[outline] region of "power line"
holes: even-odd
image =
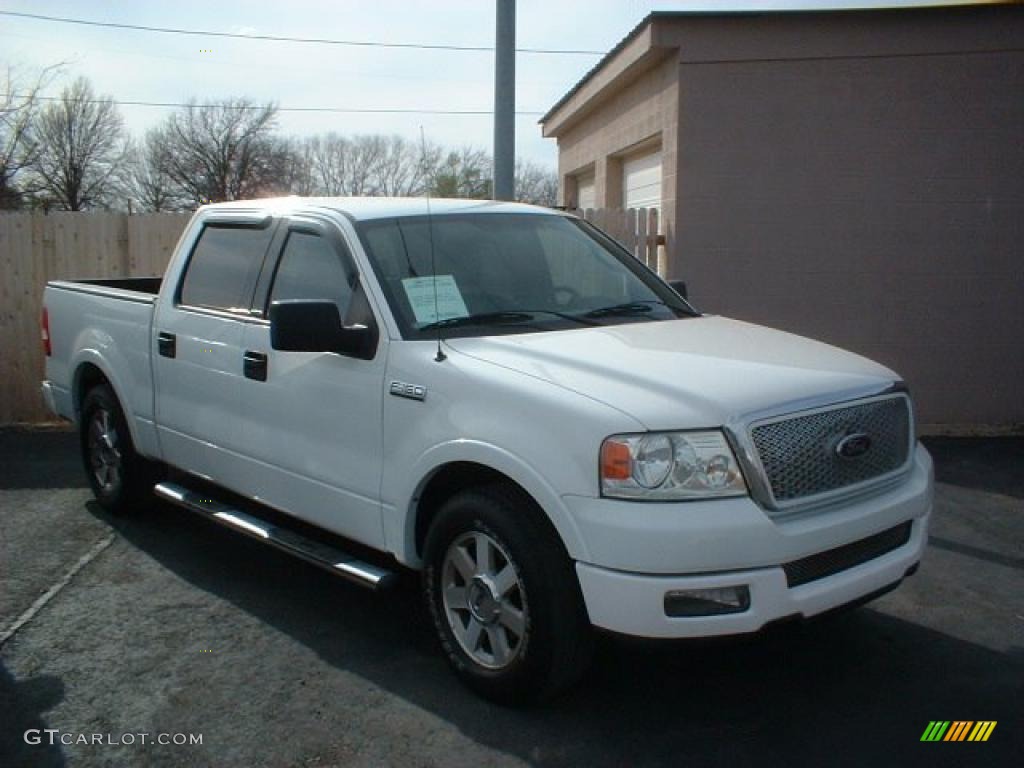
[[[0,11],[0,15],[43,21],[98,27],[150,32],[237,39],[346,46],[472,52],[493,52],[494,47],[417,43],[390,43],[371,41],[290,37],[283,36],[219,32],[213,31],[116,23],[6,11]],[[517,53],[530,54],[565,55],[582,55],[603,56],[607,51],[563,49],[517,48]]]
[[[351,108],[329,107],[276,107],[276,111],[283,112],[312,113],[390,114],[444,115],[465,116],[493,116],[493,110],[452,110],[393,108]],[[106,99],[101,98],[82,100],[86,103],[103,103],[110,102],[119,106],[136,106],[170,108],[212,108],[217,107],[229,109],[243,110],[263,109],[265,105],[250,104],[167,102]],[[516,111],[517,116],[538,116],[544,113],[538,111]],[[38,95],[34,98],[45,101],[60,101],[63,97]],[[28,94],[0,94],[0,98],[12,97],[21,98]]]

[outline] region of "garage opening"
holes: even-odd
[[[577,200],[576,207],[582,210],[592,209],[596,208],[595,180],[593,174],[585,176],[577,177]]]
[[[660,150],[623,161],[623,208],[655,208],[661,213],[662,166],[662,154]]]

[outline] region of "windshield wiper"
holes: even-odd
[[[543,309],[539,310],[536,309],[522,310],[523,311],[533,313],[545,313],[563,319],[586,325],[599,325],[590,320],[584,315],[573,314],[557,311]]]
[[[517,311],[495,311],[497,312],[476,313],[463,316],[452,317],[436,321],[419,327],[420,331],[443,328],[478,325],[500,325],[527,322],[535,319],[531,313]]]
[[[617,304],[599,308],[584,313],[585,317],[592,318],[614,316],[639,316],[650,312],[654,309],[652,305],[670,306],[659,300],[642,300]]]
[[[547,314],[579,324],[586,325],[598,325],[593,321],[583,316],[543,309],[530,309],[528,310],[507,310],[482,313],[476,313],[466,316],[453,317],[431,323],[420,327],[419,331],[441,328],[445,328],[474,325],[496,325],[513,324],[535,320],[535,314]]]

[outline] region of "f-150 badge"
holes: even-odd
[[[390,394],[399,397],[421,401],[425,400],[427,392],[425,386],[411,384],[398,381],[392,381],[389,388]]]

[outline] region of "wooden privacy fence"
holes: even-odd
[[[50,213],[0,214],[0,259],[2,266],[0,277],[0,424],[46,421],[53,418],[43,406],[38,386],[44,375],[44,364],[40,338],[41,294],[47,281],[55,279],[126,277],[162,275],[176,243],[192,214]]]
[[[654,208],[614,209],[591,209],[575,210],[575,213],[596,226],[618,241],[638,259],[664,277],[665,273],[665,262],[662,248],[665,244],[665,235],[659,232],[659,221],[658,210]]]

